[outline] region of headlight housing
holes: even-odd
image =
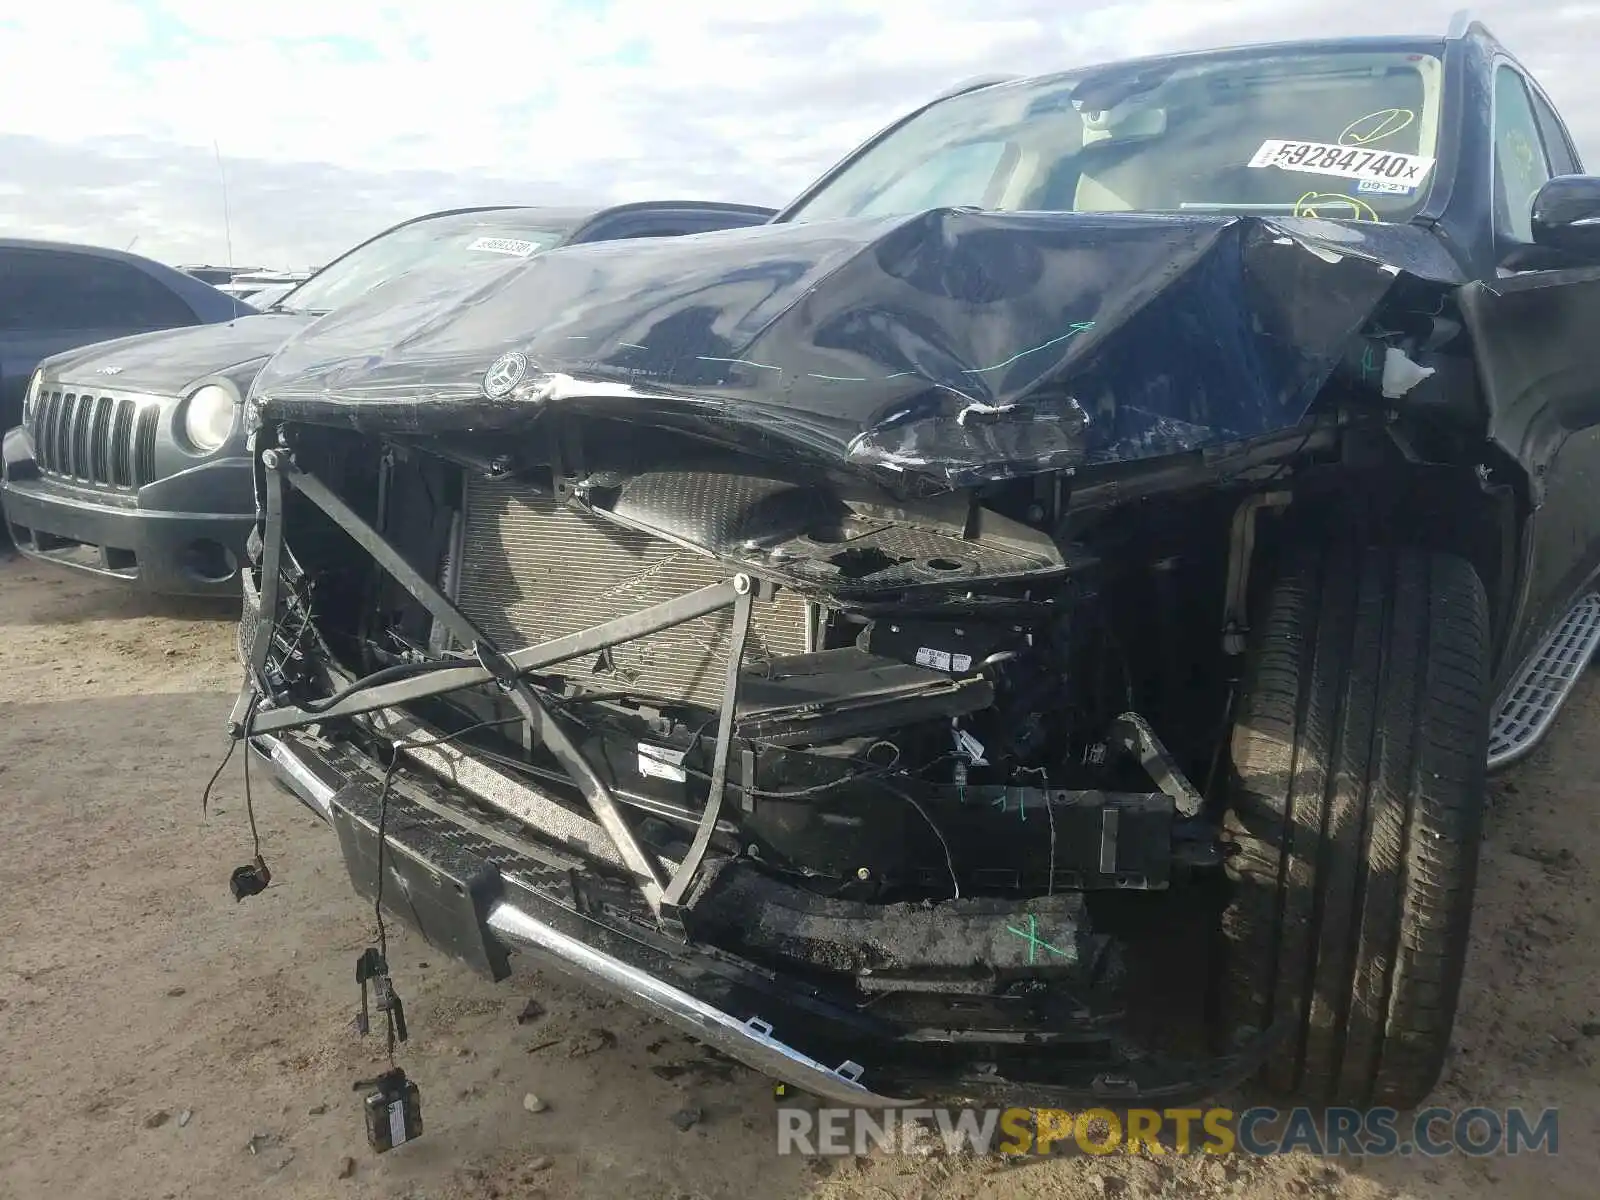
[[[35,414],[43,384],[43,374],[42,369],[36,369],[31,376],[24,398],[22,423],[31,425]]]
[[[226,442],[236,426],[238,415],[238,399],[230,389],[220,384],[206,384],[189,395],[184,404],[183,429],[185,441],[192,450],[203,453],[214,451]]]

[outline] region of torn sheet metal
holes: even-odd
[[[771,225],[678,238],[579,245],[540,254],[474,288],[433,293],[407,283],[327,317],[278,351],[254,389],[264,417],[346,425],[371,432],[514,431],[554,406],[677,427],[723,444],[788,453],[950,487],[1104,462],[1150,458],[1280,431],[1300,421],[1348,345],[1402,274],[1455,285],[1458,269],[1432,234],[1422,228],[1210,215],[995,213],[942,209],[901,217]]]

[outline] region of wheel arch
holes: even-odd
[[[1487,594],[1495,673],[1504,669],[1503,657],[1520,618],[1528,572],[1526,559],[1531,511],[1526,475],[1520,464],[1488,443],[1479,462],[1382,461],[1356,466],[1348,461],[1308,470],[1292,483],[1293,502],[1283,510],[1276,537],[1263,539],[1264,552],[1252,567],[1252,591],[1270,580],[1285,549],[1310,538],[1358,537],[1369,543],[1409,546],[1458,556],[1473,565]]]

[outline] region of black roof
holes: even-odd
[[[953,85],[926,103],[930,104],[968,92],[1002,86],[1009,83],[1030,83],[1049,79],[1059,75],[1077,75],[1101,69],[1115,69],[1183,63],[1187,61],[1338,49],[1380,53],[1386,51],[1406,52],[1424,45],[1443,47],[1449,42],[1472,39],[1488,43],[1503,51],[1503,47],[1482,21],[1472,19],[1469,11],[1461,10],[1453,14],[1446,32],[1290,39],[1264,42],[1234,43],[1199,49],[1103,61],[1023,76],[1012,74],[975,77]]]
[[[247,304],[220,291],[204,281],[159,261],[128,251],[88,244],[20,238],[0,237],[0,250],[11,249],[63,252],[125,264],[153,277],[181,298],[206,322],[230,319],[241,311],[252,311]]]
[[[1112,60],[1027,76],[1016,76],[973,83],[966,91],[1002,87],[1010,83],[1030,83],[1060,76],[1077,76],[1103,69],[1135,69],[1146,66],[1163,66],[1236,58],[1246,59],[1259,56],[1340,50],[1373,52],[1410,52],[1424,46],[1442,48],[1450,41],[1468,34],[1418,34],[1414,35],[1381,35],[1328,38],[1309,38],[1253,43],[1240,43],[1209,48]],[[1470,33],[1489,36],[1481,25],[1474,24]]]

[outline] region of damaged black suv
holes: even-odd
[[[1487,771],[1527,751],[1547,728],[1599,637],[1600,179],[1584,176],[1558,115],[1528,75],[1479,25],[1438,37],[1307,42],[1157,58],[973,87],[924,106],[847,157],[768,225],[677,239],[554,250],[469,295],[400,291],[329,317],[278,352],[249,396],[262,514],[240,643],[248,668],[232,731],[336,831],[356,887],[496,979],[517,952],[612,990],[767,1073],[838,1101],[873,1105],[929,1098],[1129,1101],[1207,1092],[1265,1068],[1272,1086],[1310,1100],[1412,1105],[1439,1077],[1461,982]]]

